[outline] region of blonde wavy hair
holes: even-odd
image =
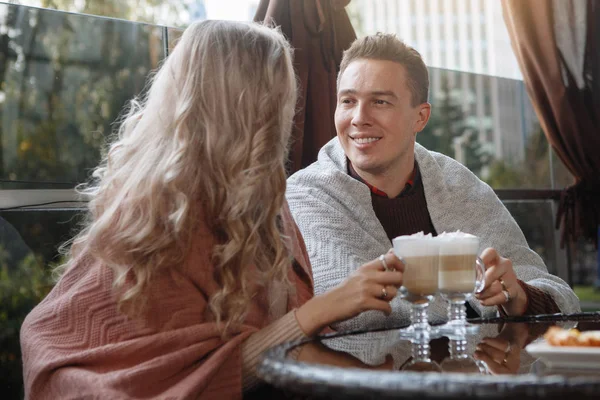
[[[210,306],[224,334],[243,322],[255,282],[265,284],[273,279],[287,283],[290,251],[280,226],[280,213],[284,198],[286,181],[285,164],[297,93],[292,61],[292,49],[279,31],[258,24],[220,21],[204,21],[188,26],[174,50],[155,75],[143,100],[132,102],[101,165],[94,172],[92,181],[78,190],[90,198],[88,223],[72,241],[65,270],[81,254],[90,254],[114,270],[116,288],[123,288],[119,304],[143,305],[147,288],[158,271],[181,264],[187,255],[198,223],[205,223],[219,243],[212,249],[215,277],[221,289],[210,300]]]

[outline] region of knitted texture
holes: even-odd
[[[252,335],[242,344],[242,355],[243,389],[246,391],[255,387],[261,382],[255,373],[262,358],[263,353],[268,349],[284,342],[293,341],[307,338],[298,323],[295,314],[296,310],[293,310],[288,313],[271,324]]]
[[[384,229],[388,238],[391,240],[397,236],[408,235],[421,231],[428,233],[436,234],[435,230],[431,222],[427,208],[426,200],[422,183],[420,177],[414,181],[414,186],[401,196],[396,198],[390,198],[384,197],[371,193],[372,206],[377,217]]]
[[[390,241],[397,236],[414,234],[421,231],[426,234],[431,233],[437,235],[430,218],[421,178],[417,176],[413,186],[407,191],[395,198],[384,197],[371,192],[372,203],[375,214],[382,225]],[[551,296],[542,291],[519,280],[520,284],[525,292],[528,300],[525,315],[548,314],[560,312]],[[476,317],[476,313],[471,307],[467,306],[467,318]],[[499,305],[498,310],[501,315],[506,315],[503,309]],[[350,175],[355,178],[357,177],[351,168]]]
[[[541,290],[533,286],[525,284],[524,282],[519,281],[519,283],[527,294],[528,301],[527,306],[525,313],[526,315],[547,314],[560,313],[560,310],[551,297],[549,299],[547,294]]]
[[[527,299],[527,303],[524,315],[552,314],[561,312],[551,296],[543,291],[518,279],[518,283],[526,293]],[[499,305],[498,310],[501,316],[507,316],[506,312]]]
[[[289,178],[286,195],[293,215],[304,237],[313,269],[315,294],[324,293],[339,284],[361,265],[373,260],[390,249],[391,243],[373,209],[369,187],[348,175],[347,160],[338,139],[334,138],[322,148],[317,161]],[[448,157],[415,144],[415,156],[419,166],[428,209],[434,227],[437,232],[462,230],[480,237],[480,251],[488,247],[494,247],[503,256],[511,259],[518,278],[550,295],[563,313],[580,311],[579,301],[569,286],[561,279],[548,273],[542,259],[528,247],[526,240],[517,224],[491,188],[460,163]],[[396,297],[391,303],[393,311],[390,317],[376,311],[368,311],[354,318],[336,325],[335,329],[352,329],[408,322],[410,304]],[[442,322],[446,320],[446,303],[438,296],[430,306],[430,322]],[[473,298],[470,303],[479,314],[486,317],[496,315],[497,307],[484,307]]]
[[[80,257],[61,279],[46,298],[28,315],[21,328],[21,342],[23,357],[25,397],[33,399],[62,399],[87,398],[131,399],[148,398],[175,399],[242,399],[242,343],[254,333],[263,334],[263,339],[272,345],[276,339],[295,338],[302,335],[293,313],[286,315],[284,321],[268,326],[266,333],[261,330],[271,322],[269,307],[270,300],[267,290],[257,285],[257,294],[248,305],[248,314],[242,327],[227,340],[222,339],[207,302],[220,287],[215,280],[211,254],[216,240],[206,227],[200,226],[186,261],[157,275],[148,293],[147,311],[142,317],[129,318],[118,311],[114,294],[112,270],[87,255]],[[312,283],[310,266],[302,238],[293,221],[288,209],[284,206],[282,222],[289,247],[296,262],[291,263],[288,276],[293,286],[287,292],[287,311],[296,308],[312,297]],[[252,350],[247,345],[243,352],[251,356],[245,366],[251,372],[254,363]],[[262,350],[264,345],[255,337],[251,344]]]

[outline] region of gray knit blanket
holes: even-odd
[[[339,284],[360,266],[387,252],[392,246],[372,207],[370,189],[364,184],[348,175],[346,157],[338,139],[334,138],[321,149],[317,161],[288,178],[286,196],[294,218],[305,240],[313,271],[315,295],[325,293]],[[480,252],[487,247],[494,247],[502,256],[510,258],[519,279],[548,293],[564,313],[580,312],[579,300],[566,282],[548,272],[540,256],[530,249],[520,228],[491,188],[460,163],[442,154],[430,151],[416,143],[415,156],[420,170],[429,213],[437,233],[460,230],[480,237]],[[389,317],[378,311],[367,311],[354,318],[337,324],[335,329],[353,329],[390,325],[409,322],[410,303],[396,297],[391,303],[393,311]],[[430,322],[446,322],[447,304],[438,295],[430,306],[429,314]],[[469,302],[481,316],[489,317],[497,314],[497,307],[484,307],[474,298]]]

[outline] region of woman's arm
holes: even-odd
[[[330,324],[353,317],[364,311],[371,310],[380,310],[387,314],[391,313],[391,307],[389,303],[397,294],[397,290],[402,284],[404,265],[390,252],[385,255],[387,270],[378,258],[360,267],[342,283],[330,291],[309,300],[296,310],[292,311],[249,337],[242,346],[242,363],[243,389],[247,390],[253,387],[258,381],[256,377],[256,369],[262,353],[269,348],[284,342],[316,335]]]
[[[292,310],[285,315],[259,331],[253,334],[243,343],[241,351],[242,357],[242,382],[243,392],[255,387],[258,382],[256,375],[256,369],[260,360],[260,357],[264,351],[281,343],[301,339],[306,337],[297,321],[295,314],[297,310]]]

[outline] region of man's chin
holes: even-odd
[[[365,173],[371,175],[377,175],[381,172],[382,168],[381,164],[376,162],[370,161],[357,160],[353,161],[350,158],[353,168],[358,172]]]

